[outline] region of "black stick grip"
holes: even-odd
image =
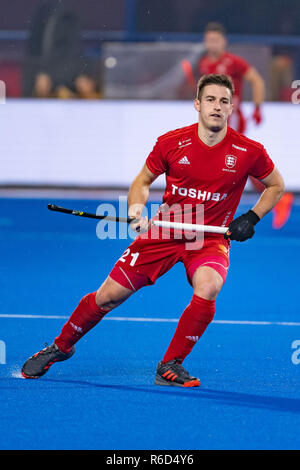
[[[60,212],[68,214],[73,214],[73,210],[72,209],[68,209],[52,204],[48,204],[48,209],[52,211]]]
[[[110,221],[127,223],[131,223],[134,219],[131,218],[115,217],[104,215],[98,215],[72,209],[69,209],[55,205],[56,204],[48,204],[48,209],[52,211],[59,212],[72,215],[100,220],[106,219],[106,220]]]

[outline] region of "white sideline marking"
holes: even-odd
[[[268,321],[254,321],[232,320],[213,320],[212,323],[219,324],[244,325],[268,325],[291,326],[300,326],[300,322],[290,322]],[[140,317],[106,317],[102,320],[118,321],[141,322],[156,322],[177,323],[179,319],[171,318],[162,318]],[[18,314],[14,315],[4,314],[0,314],[0,318],[13,318],[36,319],[68,319],[70,316],[52,315],[26,315]]]

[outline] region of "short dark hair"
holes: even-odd
[[[221,34],[225,37],[226,35],[226,30],[224,26],[220,23],[216,22],[211,22],[207,24],[205,28],[204,33],[211,32],[218,32]]]
[[[223,74],[206,74],[208,75],[203,75],[198,82],[197,87],[197,94],[196,99],[201,100],[202,95],[204,87],[208,85],[214,84],[216,85],[223,86],[229,89],[231,93],[231,97],[233,97],[234,93],[234,85],[232,80],[230,76]]]

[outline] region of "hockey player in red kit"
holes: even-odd
[[[216,299],[225,281],[229,265],[230,240],[244,241],[254,236],[254,227],[275,205],[283,194],[284,188],[282,177],[262,145],[245,137],[228,126],[227,122],[233,110],[234,86],[229,76],[212,74],[204,76],[199,81],[194,106],[198,114],[198,122],[160,136],[140,172],[133,181],[128,193],[129,216],[134,219],[133,228],[140,233],[118,260],[98,290],[84,296],[52,344],[43,349],[28,359],[23,366],[22,373],[25,378],[38,378],[45,374],[53,363],[66,360],[74,354],[76,343],[107,314],[144,286],[152,285],[178,262],[182,262],[185,267],[188,281],[193,288],[193,296],[180,318],[172,340],[157,366],[155,381],[157,385],[191,387],[200,386],[200,379],[189,374],[182,364],[184,360],[199,340],[214,317]],[[160,174],[166,175],[166,186],[163,198],[164,206],[185,210],[186,204],[191,210],[192,223],[198,208],[203,208],[204,224],[229,227],[226,236],[212,233],[205,234],[201,246],[194,245],[198,240],[186,242],[184,237],[180,238],[171,233],[165,238],[162,230],[140,215],[149,197],[149,187]],[[251,210],[233,219],[249,174],[263,182],[265,189],[258,201]],[[172,285],[166,295],[172,295]]]

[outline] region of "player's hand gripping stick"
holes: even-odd
[[[226,239],[229,238],[236,241],[244,241],[250,238],[252,238],[255,232],[254,227],[260,220],[260,219],[254,211],[250,210],[248,212],[240,216],[233,220],[230,224],[227,232],[224,236]]]

